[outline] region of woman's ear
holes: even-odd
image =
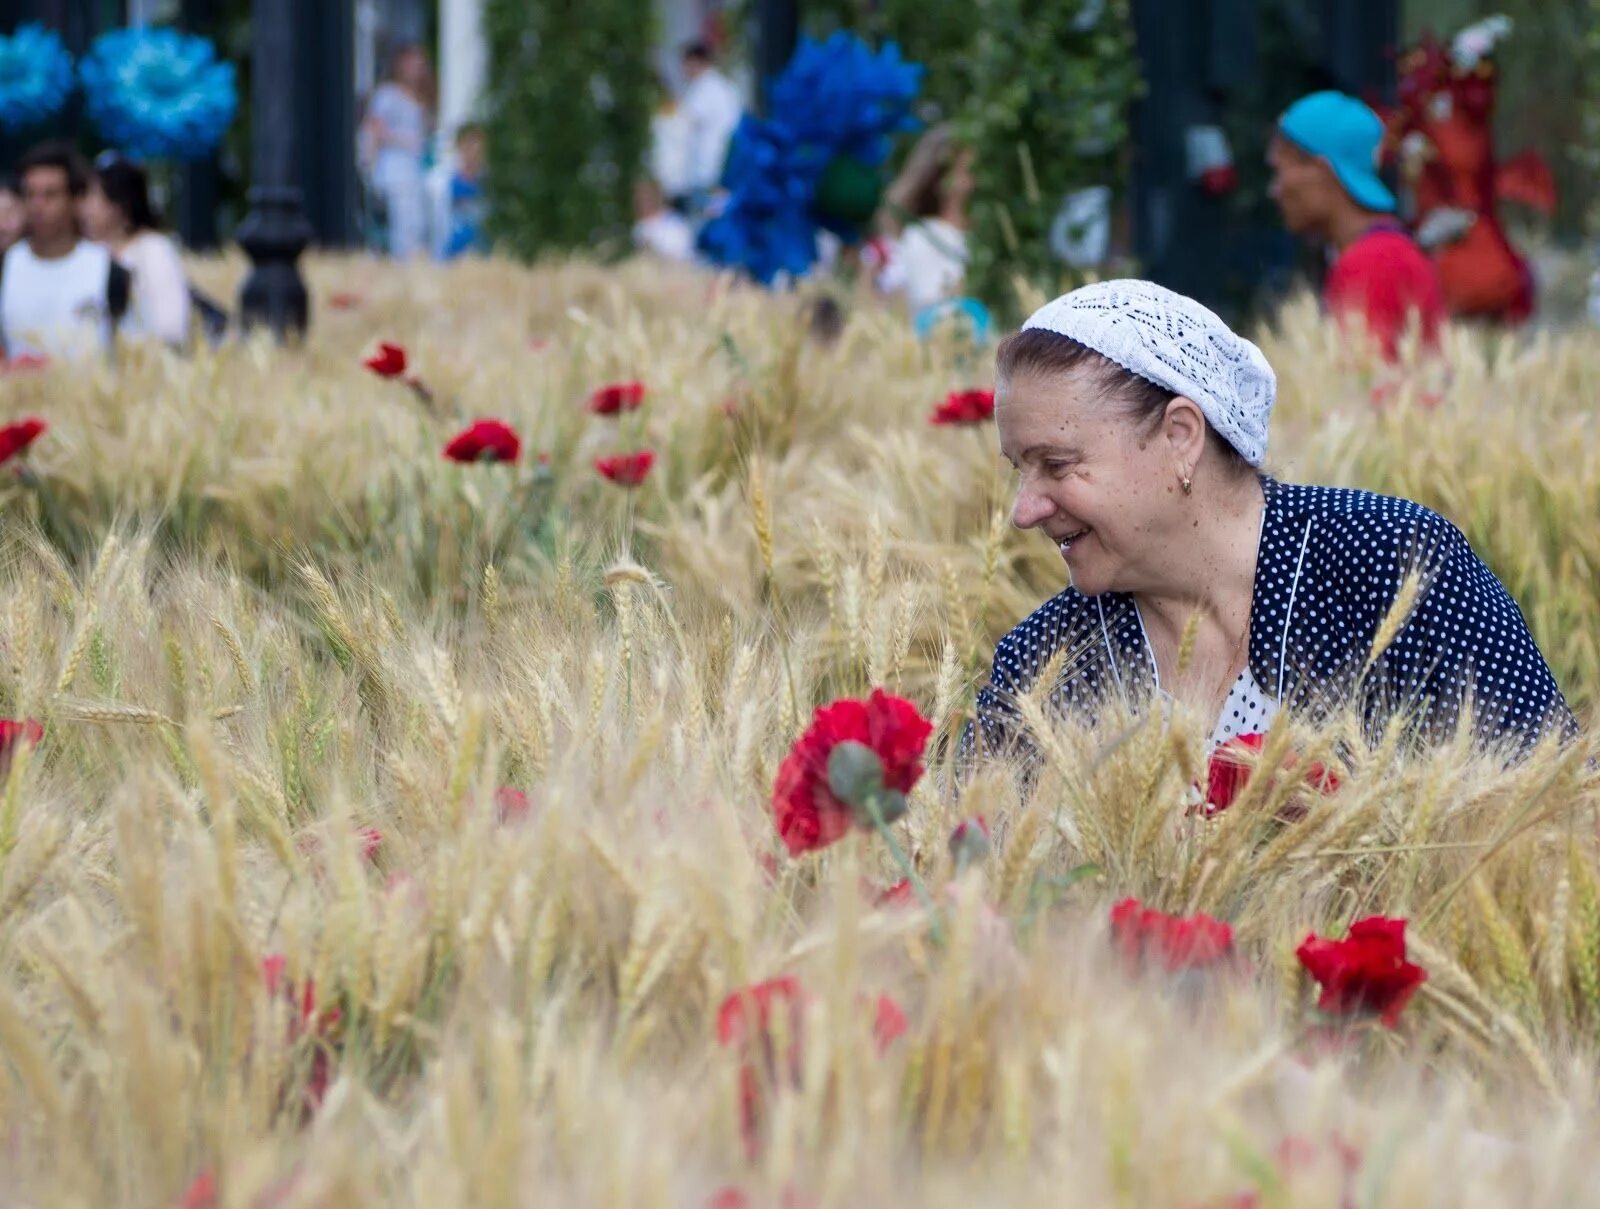
[[[1178,395],[1169,400],[1162,423],[1164,433],[1181,470],[1191,474],[1199,461],[1205,445],[1206,422],[1203,414],[1197,404],[1186,396]]]

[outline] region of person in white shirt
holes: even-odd
[[[651,139],[648,157],[649,174],[660,186],[669,201],[686,197],[689,192],[691,137],[688,116],[663,77],[657,76],[658,104],[651,118]]]
[[[694,258],[694,232],[687,220],[666,205],[662,188],[656,181],[646,178],[635,182],[633,197],[635,223],[632,230],[633,243],[637,251],[675,262],[687,263]]]
[[[736,86],[716,67],[711,49],[705,43],[695,42],[686,46],[682,53],[683,72],[687,81],[681,104],[688,126],[688,166],[686,176],[687,193],[707,193],[719,186],[730,142],[743,114],[744,104]]]
[[[912,319],[940,302],[959,296],[969,258],[967,239],[967,207],[973,191],[972,151],[959,145],[947,125],[930,129],[918,143],[886,198],[894,216],[912,219],[900,235],[878,280],[884,292],[903,294]]]
[[[98,161],[79,210],[88,236],[106,247],[131,276],[129,308],[117,330],[126,339],[158,341],[179,349],[187,345],[190,337],[191,301],[189,284],[177,244],[158,229],[160,225],[150,201],[144,169],[113,154]]]
[[[0,330],[7,358],[38,357],[81,360],[110,348],[115,326],[127,309],[131,277],[106,248],[82,239],[76,204],[86,191],[88,171],[80,156],[65,143],[39,145],[25,155],[18,166],[27,225],[27,237],[8,250],[0,264]]]
[[[427,249],[428,208],[423,155],[434,124],[434,86],[432,68],[425,51],[419,45],[400,47],[392,62],[390,78],[374,90],[362,128],[362,155],[373,185],[383,199],[387,215],[390,254],[397,260],[408,260]]]

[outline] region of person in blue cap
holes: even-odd
[[[1390,361],[1396,358],[1402,337],[1414,321],[1419,325],[1424,348],[1434,346],[1446,310],[1436,268],[1395,217],[1396,199],[1377,173],[1385,127],[1372,108],[1345,93],[1323,91],[1299,99],[1281,117],[1267,156],[1273,175],[1270,191],[1292,233],[1327,244],[1333,256],[1323,290],[1327,310],[1342,320],[1359,320]]]

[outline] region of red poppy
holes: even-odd
[[[0,464],[26,451],[31,444],[48,429],[48,424],[41,419],[29,417],[0,427]]]
[[[1205,812],[1209,816],[1229,807],[1244,789],[1250,778],[1254,765],[1253,758],[1260,755],[1267,737],[1259,732],[1235,737],[1219,747],[1209,758]],[[1305,770],[1303,780],[1319,793],[1328,794],[1336,792],[1341,784],[1340,778],[1320,762],[1312,762]],[[1298,764],[1298,758],[1291,754],[1285,760],[1285,767],[1292,769]]]
[[[610,384],[596,389],[589,398],[588,409],[596,415],[613,415],[638,409],[642,405],[645,394],[644,383],[637,381]]]
[[[378,352],[364,361],[364,366],[377,375],[387,378],[396,378],[405,375],[408,367],[408,356],[404,347],[386,342],[380,342]]]
[[[992,390],[970,389],[951,392],[943,403],[938,406],[930,416],[930,423],[943,426],[980,424],[994,419],[995,395]]]
[[[520,454],[520,438],[510,427],[498,420],[479,420],[460,432],[447,443],[443,452],[445,458],[461,463],[494,462],[514,462]]]
[[[740,1069],[741,1130],[747,1151],[752,1157],[759,1153],[764,1116],[764,1089],[797,1085],[800,1079],[802,1047],[801,1030],[806,994],[795,976],[783,976],[742,988],[727,996],[719,1010],[715,1029],[721,1046],[739,1048],[743,1056]],[[780,1041],[787,1041],[787,1050],[781,1057],[776,1049]]]
[[[1335,941],[1310,934],[1295,952],[1298,960],[1322,988],[1317,1007],[1321,1012],[1336,1015],[1378,1013],[1385,1027],[1394,1028],[1405,1005],[1428,976],[1424,969],[1406,960],[1405,920],[1373,916],[1353,923],[1345,940]]]
[[[306,1088],[306,1107],[308,1111],[320,1103],[331,1080],[331,1058],[328,1046],[323,1039],[342,1020],[342,1012],[336,1007],[318,1012],[314,980],[307,979],[302,991],[297,995],[295,985],[285,979],[286,960],[282,954],[272,954],[262,960],[261,967],[263,982],[269,995],[281,995],[298,1009],[298,1018],[290,1021],[289,1036],[291,1043],[309,1032],[316,1042]]]
[[[603,477],[624,487],[637,487],[644,482],[654,463],[655,453],[647,450],[598,458],[594,463],[596,471]]]
[[[216,1178],[210,1168],[204,1168],[196,1175],[179,1202],[180,1209],[214,1209],[218,1200],[218,1190]]]
[[[876,907],[903,906],[913,904],[916,900],[914,889],[909,879],[902,879],[885,888],[875,895],[873,902]]]
[[[991,851],[991,835],[985,816],[979,815],[958,824],[951,832],[948,843],[953,862],[960,868],[985,859]]]
[[[838,777],[840,761],[835,750],[848,743],[861,759],[856,770],[877,783],[859,787],[875,797],[886,822],[904,810],[903,801],[924,772],[922,757],[932,726],[910,701],[875,690],[868,700],[842,699],[816,711],[811,727],[797,740],[779,768],[773,792],[773,810],[777,831],[792,855],[824,848],[845,835],[854,824],[870,825],[871,817],[862,798],[841,797],[834,787],[844,788]]]
[[[880,1053],[887,1049],[894,1041],[908,1030],[909,1024],[904,1012],[892,997],[885,994],[878,997],[876,1005],[873,1034],[878,1049]]]
[[[1168,972],[1203,969],[1231,962],[1235,955],[1232,931],[1229,925],[1203,914],[1187,917],[1174,916],[1144,906],[1136,898],[1128,898],[1116,904],[1111,911],[1112,934],[1125,959],[1132,968],[1157,963]]]
[[[0,777],[4,776],[9,770],[13,755],[18,748],[24,746],[31,748],[41,742],[43,737],[43,727],[38,721],[31,719],[22,720],[0,719]]]
[[[528,795],[520,789],[509,786],[501,786],[496,792],[495,797],[497,821],[502,824],[512,824],[522,822],[530,813],[530,801]]]

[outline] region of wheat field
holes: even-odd
[[[958,794],[949,753],[997,637],[1063,581],[1055,549],[1008,526],[1010,480],[989,428],[933,428],[926,416],[950,390],[990,383],[990,363],[954,342],[920,347],[894,314],[857,305],[835,344],[810,339],[799,300],[649,266],[391,268],[361,258],[308,264],[318,316],[304,348],[238,344],[190,359],[124,349],[119,365],[0,376],[0,421],[37,414],[51,426],[0,491],[0,716],[41,721],[44,739],[12,754],[0,805],[0,1204],[100,1206],[781,1205],[1562,1206],[1600,1202],[1600,789],[1589,739],[1506,771],[1456,746],[1421,756],[1343,743],[1349,723],[1275,733],[1272,744],[1340,764],[1341,786],[1292,825],[1277,820],[1286,789],[1266,782],[1211,821],[1180,806],[1204,763],[1199,722],[1145,716],[1055,735],[1046,772],[1025,794],[1007,769],[986,770]],[[1342,348],[1303,301],[1260,337],[1281,378],[1270,469],[1289,480],[1357,485],[1415,498],[1452,518],[1513,592],[1580,717],[1600,704],[1600,452],[1590,412],[1600,389],[1600,337],[1449,335],[1448,371],[1398,385]],[[817,705],[879,685],[911,698],[937,725],[929,769],[894,832],[931,891],[937,913],[878,901],[900,874],[886,846],[868,833],[791,860],[769,814],[775,769]],[[1427,980],[1396,1029],[1322,1030],[1294,946],[1369,913],[1401,917]],[[1109,943],[1107,908],[1125,897],[1229,921],[1247,960],[1227,975],[1175,978],[1129,972]],[[744,1135],[740,1054],[718,1041],[718,1006],[736,989],[781,974],[805,986],[791,1073],[764,1093],[760,1145]],[[504,419],[525,441],[517,465],[454,465],[439,448],[477,417]],[[979,813],[993,828],[993,854],[956,874],[945,837]],[[362,368],[379,339],[403,344],[430,397]],[[630,378],[646,384],[644,407],[613,419],[585,411],[591,389]],[[594,458],[644,448],[658,460],[637,491],[601,480]],[[882,1036],[871,1005],[888,995],[905,1016],[899,1036]],[[198,264],[205,285],[231,292],[240,264]]]

